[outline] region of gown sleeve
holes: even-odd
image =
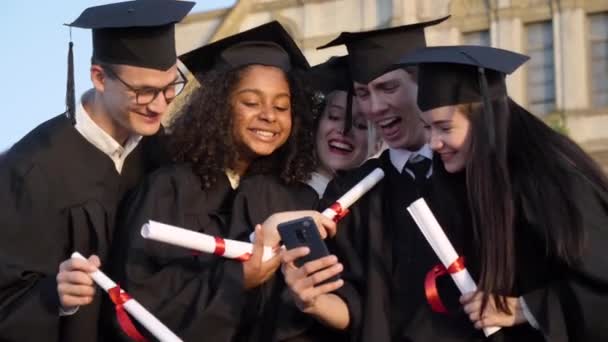
[[[52,262],[60,258],[63,242],[58,240],[51,232],[45,231],[45,219],[49,218],[49,191],[45,181],[45,176],[41,169],[35,165],[24,170],[4,164],[0,169],[0,197],[2,204],[0,217],[0,340],[7,341],[55,340],[59,335],[59,301],[57,291],[56,275],[59,264]],[[28,328],[35,324],[36,329]]]
[[[583,253],[577,265],[570,267],[566,267],[545,286],[529,292],[523,295],[526,303],[532,314],[537,321],[547,341],[599,341],[606,340],[606,326],[605,309],[608,305],[608,255],[605,250],[608,245],[608,196],[580,175],[575,174],[569,188],[571,196],[575,199],[575,205],[582,216],[580,217],[585,238],[584,243]]]

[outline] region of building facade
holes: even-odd
[[[211,41],[274,20],[281,22],[292,35],[313,65],[325,61],[328,57],[347,53],[343,46],[317,51],[317,47],[336,37],[342,31],[356,31],[395,26],[433,19],[449,14],[451,18],[439,25],[426,29],[428,45],[448,45],[461,44],[488,45],[531,55],[531,60],[507,79],[510,96],[557,129],[563,130],[572,138],[593,154],[603,165],[608,166],[608,1],[603,0],[328,0],[240,0],[231,8],[192,14],[177,27],[178,52],[185,52]]]

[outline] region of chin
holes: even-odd
[[[160,129],[160,124],[156,125],[150,126],[136,127],[132,130],[137,134],[143,136],[150,136],[156,134]]]
[[[444,167],[447,172],[450,173],[457,173],[464,170],[465,166],[459,163],[444,163]]]

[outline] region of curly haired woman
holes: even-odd
[[[256,289],[274,273],[279,265],[278,256],[262,264],[261,257],[263,244],[269,245],[264,236],[266,231],[275,231],[274,227],[256,227],[257,239],[252,257],[246,262],[224,259],[211,255],[193,255],[191,251],[143,239],[139,234],[140,226],[151,219],[216,236],[246,240],[253,226],[229,224],[240,179],[257,174],[273,174],[287,184],[304,181],[315,167],[312,152],[313,145],[308,114],[308,99],[300,83],[297,72],[308,68],[308,63],[289,35],[276,21],[196,49],[180,58],[203,85],[190,96],[187,104],[171,125],[169,142],[176,164],[160,170],[148,178],[130,198],[113,255],[113,275],[127,291],[185,341],[203,338],[213,341],[231,341],[238,337],[242,313],[250,298],[256,299]]]

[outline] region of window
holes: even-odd
[[[531,57],[527,65],[527,79],[526,79],[528,103],[528,109],[533,113],[540,116],[545,115],[555,110],[555,72],[553,42],[553,31],[552,22],[549,21],[530,24],[526,26],[527,46],[527,53]]]
[[[590,66],[591,76],[591,102],[593,107],[608,107],[608,13],[602,13],[589,16],[589,24],[590,54],[591,62]]]
[[[474,45],[489,46],[491,45],[490,36],[489,30],[482,30],[484,31],[479,31],[471,32],[463,34],[463,44],[466,45]]]

